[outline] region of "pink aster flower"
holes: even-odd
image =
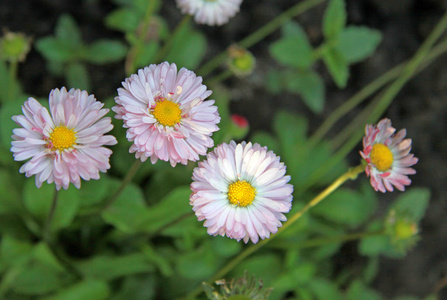
[[[126,137],[134,144],[129,148],[131,153],[136,153],[136,157],[144,161],[150,157],[153,164],[159,159],[170,162],[173,167],[178,163],[186,164],[188,160],[195,161],[199,159],[199,155],[205,155],[208,148],[214,145],[211,134],[219,129],[216,124],[221,120],[213,100],[204,101],[211,93],[202,82],[202,78],[193,72],[183,68],[178,72],[175,64],[165,62],[158,65],[154,65],[138,70],[138,74],[133,74],[122,83],[124,88],[118,88],[118,96],[114,99],[118,105],[112,108],[117,114],[115,118],[124,120],[124,127],[128,128]]]
[[[196,23],[201,24],[205,24],[210,26],[214,26],[216,25],[220,26],[228,22],[230,18],[231,18],[239,12],[242,0],[176,0],[177,5],[181,10],[181,12],[187,14],[194,15],[194,19]]]
[[[406,135],[406,131],[404,128],[395,134],[396,129],[392,127],[390,119],[383,119],[375,126],[371,125],[367,125],[365,130],[366,134],[363,140],[363,145],[364,149],[360,153],[367,163],[366,169],[366,173],[370,178],[371,184],[376,191],[386,192],[386,190],[393,191],[393,186],[401,191],[405,191],[405,186],[411,184],[411,180],[406,176],[417,173],[414,169],[410,167],[416,164],[419,160],[410,153],[411,147],[411,139],[404,139]]]
[[[36,186],[40,188],[43,182],[55,183],[57,190],[68,188],[70,182],[80,189],[81,180],[99,179],[99,171],[104,172],[110,168],[109,160],[112,150],[102,146],[117,144],[116,138],[110,135],[103,135],[112,129],[111,118],[103,116],[110,110],[102,109],[103,105],[85,91],[71,89],[68,93],[64,86],[61,90],[55,89],[50,92],[49,99],[50,112],[33,98],[29,98],[22,107],[23,115],[13,116],[12,119],[21,127],[13,130],[13,140],[11,150],[16,161],[28,160],[19,170],[28,177],[35,175]]]
[[[229,144],[219,145],[214,151],[209,153],[206,160],[199,163],[198,167],[194,169],[192,178],[190,203],[199,221],[205,220],[204,225],[210,235],[225,235],[238,241],[243,239],[246,244],[250,238],[253,243],[258,243],[259,238],[264,239],[270,237],[270,233],[276,233],[278,229],[287,218],[282,213],[287,213],[291,208],[293,186],[289,184],[290,176],[285,176],[286,167],[274,153],[257,144],[245,143],[237,144],[233,141]]]

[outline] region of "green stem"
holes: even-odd
[[[313,146],[317,145],[323,137],[335,124],[340,119],[374,93],[394,79],[400,74],[408,62],[405,62],[393,68],[370,83],[357,93],[346,101],[329,115],[320,126],[313,134],[309,140],[310,144]],[[424,69],[438,57],[447,51],[447,39],[432,49],[432,51],[424,59],[423,64],[418,69],[416,73],[418,73]]]
[[[361,129],[365,123],[374,123],[385,111],[391,103],[393,99],[399,92],[407,81],[408,82],[425,60],[431,48],[445,30],[447,27],[447,12],[438,23],[410,61],[405,66],[396,80],[379,96],[377,105],[367,107],[362,115],[353,120],[349,126],[348,126],[333,139],[334,148],[343,144],[346,139],[354,135],[354,132],[358,132],[360,127]]]
[[[306,0],[295,5],[290,8],[278,16],[268,23],[257,30],[239,42],[237,44],[244,48],[248,48],[254,45],[275,31],[281,26],[292,18],[303,13],[313,7],[327,0]],[[199,69],[197,73],[201,76],[206,76],[219,66],[227,57],[227,51],[225,50],[220,53],[210,60]]]
[[[207,80],[207,84],[210,86],[211,86],[220,82],[232,76],[233,73],[229,70],[225,70],[223,71],[217,75]]]
[[[222,269],[216,273],[210,281],[212,282],[223,277],[246,258],[258,250],[265,245],[270,242],[282,232],[292,225],[298,220],[310,209],[318,204],[333,192],[345,182],[350,179],[356,179],[359,174],[364,171],[364,165],[359,165],[349,170],[338,178],[324,190],[320,193],[301,209],[297,212],[286,222],[283,225],[276,234],[272,235],[269,239],[265,239],[256,244],[250,246],[240,253],[227,264]],[[198,287],[187,298],[192,298],[200,294],[202,288]]]
[[[365,121],[369,116],[370,113],[378,103],[381,97],[377,97],[367,105],[359,115],[340,133],[332,140],[332,145],[334,149],[339,148],[336,153],[332,155],[330,159],[321,166],[313,171],[308,177],[306,182],[303,186],[304,191],[316,182],[333,167],[345,157],[356,145],[363,135],[363,130],[357,130],[364,127]],[[418,73],[424,69],[438,57],[446,52],[447,52],[447,39],[432,50],[424,62],[417,71]],[[370,89],[366,91],[367,87],[366,87],[346,102],[358,101],[362,97],[368,97],[364,94],[376,92],[371,90],[373,84],[378,82],[380,78],[368,85]],[[404,63],[394,68],[390,71],[380,77],[387,77],[393,75],[397,77],[399,73],[404,67]],[[310,140],[311,145],[315,147],[322,137],[314,135]],[[390,82],[393,78],[384,78],[383,84],[386,84],[384,79],[389,79]],[[343,115],[349,111],[344,109]],[[351,102],[347,107],[352,106]],[[333,122],[337,121],[334,117]],[[337,113],[340,118],[341,114]],[[391,72],[394,74],[389,74]]]
[[[132,46],[127,55],[125,63],[125,71],[127,76],[129,76],[135,72],[136,68],[135,64],[135,60],[140,52],[141,48],[145,41],[149,27],[150,21],[158,1],[150,0],[145,13],[145,15],[140,25],[140,30],[138,34],[137,40]]]
[[[126,175],[121,184],[115,193],[109,198],[105,201],[101,207],[97,212],[100,213],[108,208],[113,204],[124,189],[131,181],[135,175],[141,165],[141,160],[137,159],[136,159],[134,163],[129,170]]]
[[[188,24],[191,19],[192,15],[185,15],[181,21],[176,27],[171,35],[168,37],[167,41],[161,49],[157,54],[154,60],[156,62],[161,62],[161,60],[165,58],[166,54],[171,50],[173,43],[174,40],[178,33]]]
[[[59,191],[57,190],[56,190],[53,196],[52,202],[51,205],[50,210],[47,217],[42,235],[44,240],[49,244],[51,240],[51,226],[54,215],[56,210],[58,198]]]
[[[342,243],[350,241],[357,240],[368,237],[384,235],[386,233],[382,230],[383,231],[364,232],[360,232],[347,234],[342,236],[310,239],[311,240],[293,242],[285,241],[285,243],[277,242],[271,245],[270,247],[275,248],[279,248],[283,249],[286,247],[290,249],[300,249],[311,248],[325,245],[327,244]]]
[[[125,187],[129,184],[135,175],[141,165],[141,160],[137,159],[136,159],[134,163],[128,171],[125,177],[118,188],[110,198],[106,199],[99,207],[95,207],[91,209],[82,211],[81,210],[80,215],[85,216],[99,214],[110,207],[116,200],[123,191]]]

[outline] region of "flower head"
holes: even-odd
[[[110,168],[109,159],[112,151],[102,146],[107,145],[113,145],[117,143],[115,137],[105,134],[113,128],[110,117],[104,117],[109,110],[102,109],[103,105],[85,91],[71,89],[68,93],[64,86],[61,90],[55,89],[50,92],[49,99],[50,112],[33,98],[29,98],[22,107],[23,115],[13,116],[12,119],[22,127],[13,130],[13,140],[11,150],[16,161],[29,160],[20,169],[20,173],[25,173],[28,178],[34,174],[37,187],[41,187],[42,182],[55,183],[58,190],[62,188],[67,189],[71,181],[78,189],[81,184],[80,178],[86,180],[99,179],[99,171],[104,172]]]
[[[202,78],[193,72],[183,68],[178,72],[175,64],[164,63],[157,65],[152,65],[139,70],[137,74],[133,74],[123,82],[123,88],[118,88],[118,95],[115,99],[117,105],[111,109],[117,113],[115,117],[124,121],[124,126],[127,130],[127,139],[134,143],[130,148],[131,153],[136,152],[136,157],[144,161],[150,157],[153,164],[159,159],[170,162],[173,167],[178,163],[186,164],[188,160],[195,161],[199,159],[199,155],[205,155],[208,148],[213,146],[212,133],[218,130],[217,124],[220,118],[213,100],[204,101],[211,93],[202,82]]]
[[[284,164],[280,162],[280,157],[258,144],[245,143],[237,144],[233,141],[229,144],[221,144],[214,151],[209,153],[205,161],[199,163],[198,167],[194,169],[191,186],[192,194],[189,200],[199,221],[205,220],[204,225],[210,235],[225,235],[238,241],[243,239],[246,244],[250,238],[254,244],[260,239],[269,238],[270,233],[276,233],[281,224],[287,218],[282,214],[289,212],[291,206],[293,187],[289,182],[291,176],[285,176],[286,168]]]
[[[239,11],[242,0],[176,0],[177,6],[181,9],[182,13],[194,15],[194,20],[199,24],[205,24],[210,26],[214,26],[216,25],[220,26],[226,23]]]
[[[364,149],[360,153],[367,163],[366,169],[366,173],[370,178],[371,184],[376,191],[386,192],[386,190],[393,191],[393,186],[401,191],[405,191],[405,186],[411,184],[411,181],[407,175],[415,174],[416,171],[410,167],[417,163],[418,159],[412,154],[410,154],[411,146],[411,139],[404,139],[406,135],[406,131],[404,128],[395,134],[396,129],[392,127],[390,119],[383,119],[375,126],[371,125],[367,125],[365,130],[366,134],[363,140],[363,145]]]

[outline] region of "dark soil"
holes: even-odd
[[[400,260],[382,258],[380,274],[373,285],[388,298],[406,294],[424,296],[435,290],[441,280],[447,276],[447,224],[446,220],[447,144],[447,56],[443,56],[414,78],[404,87],[384,115],[391,119],[395,128],[406,128],[413,141],[413,152],[420,160],[416,167],[418,173],[411,177],[414,186],[430,188],[432,193],[430,205],[421,227],[421,239],[418,244],[405,258]],[[264,129],[269,130],[274,110],[287,109],[310,115],[311,125],[318,125],[337,106],[372,80],[394,66],[410,58],[428,35],[447,8],[447,2],[440,0],[347,0],[349,24],[363,25],[380,30],[383,34],[383,41],[373,57],[352,67],[348,88],[340,90],[334,87],[324,67],[321,72],[327,80],[327,102],[323,115],[316,116],[309,112],[295,96],[287,95],[274,98],[265,93],[262,80],[264,74],[271,66],[272,62],[267,49],[268,44],[280,36],[275,33],[251,49],[258,60],[257,74],[245,80],[229,80],[234,102],[232,106],[233,111],[247,116],[253,130]],[[81,27],[84,40],[89,43],[99,38],[123,38],[120,34],[104,27],[102,20],[115,7],[110,1],[94,0],[74,1],[52,0],[1,0],[0,5],[0,27],[16,32],[23,32],[37,39],[54,33],[54,26],[60,14],[67,13],[72,15]],[[252,32],[295,3],[297,1],[277,0],[245,0],[240,13],[228,24],[220,28],[201,27],[209,39],[209,57]],[[46,97],[51,89],[65,85],[63,81],[48,74],[44,59],[33,49],[25,62],[20,67],[19,75],[26,93],[40,97]],[[89,66],[92,79],[92,91],[100,100],[114,95],[121,82],[125,77],[122,63],[99,67]],[[303,26],[311,38],[313,44],[317,46],[321,39],[320,24],[325,5],[320,5],[297,19]],[[170,0],[163,8],[163,13],[172,27],[182,16]],[[384,196],[383,201],[394,198],[399,192]]]

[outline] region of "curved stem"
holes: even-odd
[[[377,99],[377,104],[364,109],[361,116],[360,115],[351,122],[349,126],[348,126],[336,136],[333,140],[334,147],[337,147],[343,144],[346,139],[354,135],[355,132],[359,132],[359,128],[363,128],[364,123],[374,123],[385,111],[391,103],[393,99],[417,71],[424,61],[431,48],[445,30],[447,27],[447,12],[438,23],[410,61],[405,66],[399,76]]]
[[[290,8],[259,29],[237,43],[239,45],[245,48],[248,48],[254,45],[272,33],[285,23],[292,18],[327,0],[306,0],[295,5]],[[215,69],[226,59],[228,51],[224,50],[210,60],[199,69],[197,73],[202,77],[207,75]]]
[[[51,239],[51,226],[54,215],[57,205],[59,191],[57,190],[56,190],[53,196],[53,197],[49,213],[48,214],[45,224],[43,232],[43,238],[49,245],[49,243]]]
[[[346,101],[339,107],[330,114],[313,134],[309,140],[309,141],[313,147],[320,142],[323,137],[333,126],[339,120],[354,108],[378,90],[397,77],[402,71],[405,66],[408,62],[400,64],[379,77],[370,83]],[[428,55],[424,58],[423,65],[415,72],[418,73],[424,69],[438,57],[447,51],[447,40],[444,41],[432,49]]]
[[[176,27],[173,32],[168,38],[167,41],[161,49],[157,54],[154,60],[155,62],[159,62],[163,59],[164,59],[166,55],[172,47],[173,43],[174,40],[178,33],[188,24],[191,19],[191,15],[185,15],[181,21]]]
[[[324,190],[315,197],[300,210],[297,212],[287,221],[283,225],[276,234],[272,235],[269,239],[265,239],[258,243],[250,246],[240,253],[235,257],[211,278],[211,282],[224,277],[229,272],[238,265],[246,258],[271,241],[298,220],[311,208],[317,205],[345,182],[350,179],[356,179],[359,174],[364,171],[364,165],[359,165],[353,168],[352,168],[338,178]],[[200,294],[202,288],[198,287],[186,298],[192,298]]]
[[[105,201],[101,207],[98,212],[99,213],[105,210],[113,204],[114,202],[122,192],[126,186],[130,183],[133,178],[141,165],[141,160],[137,159],[136,159],[134,163],[129,170],[126,175],[121,184],[115,193],[109,198]]]

